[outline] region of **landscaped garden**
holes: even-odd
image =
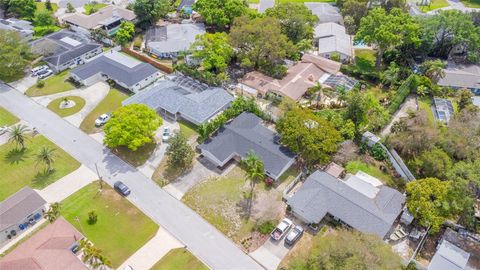
[[[1,174],[0,181],[0,201],[15,193],[25,186],[29,186],[36,189],[42,189],[52,183],[74,171],[80,167],[80,163],[60,148],[41,135],[38,135],[34,137],[26,140],[24,150],[10,142],[0,146],[0,170]],[[54,162],[52,165],[53,170],[50,172],[45,172],[44,167],[37,159],[37,157],[44,146],[50,149],[54,149]]]
[[[18,122],[19,120],[18,118],[2,107],[0,107],[0,126],[9,126],[14,124]]]
[[[65,70],[42,81],[40,81],[44,83],[38,83],[26,90],[26,95],[33,97],[40,96],[49,95],[62,92],[68,91],[73,89],[76,87],[68,81],[69,77],[69,71]]]
[[[158,225],[154,222],[128,201],[106,184],[103,184],[103,190],[99,192],[100,185],[98,181],[88,185],[75,193],[66,199],[61,204],[61,212],[64,217],[91,241],[94,245],[102,250],[104,255],[112,262],[114,268],[118,268],[124,261],[153,237],[158,229]],[[97,219],[95,224],[89,224],[89,212],[95,211]]]
[[[187,250],[183,248],[178,248],[170,251],[158,262],[149,270],[183,270],[181,269],[190,270],[208,270],[209,268],[207,267],[192,254]]]
[[[48,104],[47,108],[51,110],[60,116],[63,117],[69,116],[74,114],[78,112],[83,108],[85,104],[85,100],[83,98],[76,96],[69,96],[65,97],[61,97],[54,100]]]

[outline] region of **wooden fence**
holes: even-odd
[[[128,48],[122,48],[122,52],[123,52],[142,61],[146,62],[150,64],[164,72],[168,74],[174,73],[173,72],[173,68],[172,68],[161,63],[150,57],[138,52],[132,50]]]

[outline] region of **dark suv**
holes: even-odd
[[[118,192],[124,196],[128,196],[131,192],[131,191],[123,182],[119,181],[118,181],[114,183],[114,189]]]

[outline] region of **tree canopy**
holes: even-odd
[[[110,120],[106,124],[104,129],[105,133],[104,143],[109,147],[113,148],[121,146],[125,146],[134,151],[145,144],[152,142],[152,137],[157,129],[162,123],[162,119],[151,109],[145,105],[141,104],[131,104],[120,108],[113,112]]]
[[[116,31],[115,37],[118,43],[119,43],[123,46],[133,39],[133,38],[135,31],[135,25],[132,23],[127,21],[123,21],[120,26],[120,27],[117,32]]]
[[[145,28],[151,25],[155,25],[157,21],[161,18],[165,17],[172,9],[172,1],[168,0],[136,0],[133,5],[133,10],[136,15],[139,25]]]
[[[199,13],[204,19],[207,24],[212,25],[222,29],[231,24],[235,18],[243,15],[248,12],[248,7],[246,1],[242,0],[197,0],[193,6],[193,9]]]
[[[193,57],[201,60],[201,65],[204,70],[210,71],[216,74],[224,72],[227,68],[231,60],[233,53],[233,49],[230,45],[228,41],[228,35],[223,32],[217,32],[215,33],[206,33],[202,35],[197,36],[195,41],[191,47]]]
[[[36,5],[34,0],[5,0],[4,3],[7,12],[10,13],[14,14],[16,16],[26,20],[32,21],[34,17],[36,9]]]
[[[22,74],[29,62],[26,57],[29,55],[29,49],[27,45],[21,38],[17,32],[4,30],[0,29],[0,79],[9,82],[20,74]]]
[[[182,132],[176,132],[169,141],[169,145],[166,151],[167,161],[169,167],[175,167],[185,169],[191,166],[194,156],[194,151],[190,145],[188,144],[188,140]]]

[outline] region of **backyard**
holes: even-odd
[[[431,0],[429,5],[425,6],[419,6],[419,9],[423,12],[428,12],[437,9],[449,6],[448,2],[445,0]]]
[[[85,4],[84,7],[85,13],[86,15],[90,15],[107,6],[108,5],[103,3],[91,2],[93,3]]]
[[[64,117],[72,115],[78,112],[83,108],[85,104],[85,100],[83,98],[76,96],[69,96],[65,97],[61,97],[54,100],[48,104],[47,108],[54,112],[58,115],[62,117]],[[64,101],[66,99],[75,103],[73,107],[65,108],[61,108],[60,106]]]
[[[14,143],[7,143],[0,146],[0,170],[1,174],[0,181],[0,201],[15,193],[25,186],[29,186],[36,189],[42,189],[66,175],[74,171],[80,167],[80,163],[57,146],[41,135],[38,135],[26,141],[26,147],[24,150],[16,149]],[[53,165],[54,171],[50,173],[44,173],[44,166],[36,161],[36,156],[42,147],[47,147],[51,149],[55,149],[55,161]]]
[[[74,85],[67,81],[69,77],[69,73],[68,69],[63,71],[44,80],[43,79],[44,84],[43,87],[39,87],[37,84],[31,87],[26,91],[26,95],[31,97],[49,95],[57,93],[63,92],[74,89]]]
[[[429,122],[430,123],[433,125],[434,125],[436,121],[434,116],[433,113],[432,106],[432,102],[431,98],[427,97],[419,97],[418,100],[419,109],[423,110],[426,114]]]
[[[46,2],[37,2],[35,3],[36,5],[36,9],[37,11],[41,11],[46,10]],[[51,3],[52,10],[51,13],[55,13],[58,9],[58,5],[55,3]]]
[[[158,225],[156,224],[128,201],[106,184],[103,185],[103,189],[99,194],[99,182],[97,181],[83,188],[72,195],[62,202],[62,215],[91,241],[96,246],[102,250],[104,255],[111,260],[114,268],[118,268],[124,261],[153,237],[158,229]],[[91,226],[88,222],[88,213],[93,210],[97,213],[98,219],[96,223]]]
[[[207,267],[192,254],[187,250],[183,248],[178,248],[170,251],[159,261],[149,270],[183,270],[181,269],[190,270],[208,270],[209,268]]]
[[[355,67],[358,71],[369,72],[375,71],[375,65],[376,55],[375,51],[368,49],[356,49],[355,52]]]
[[[372,176],[377,178],[382,181],[382,182],[388,186],[396,188],[398,187],[398,181],[395,180],[393,176],[387,173],[382,171],[379,167],[381,165],[375,164],[371,164],[364,161],[358,160],[354,160],[356,161],[350,161],[346,164],[345,169],[348,173],[354,174],[358,172],[358,171],[362,171]]]
[[[19,122],[19,119],[8,111],[2,107],[0,107],[0,126],[9,126]]]

